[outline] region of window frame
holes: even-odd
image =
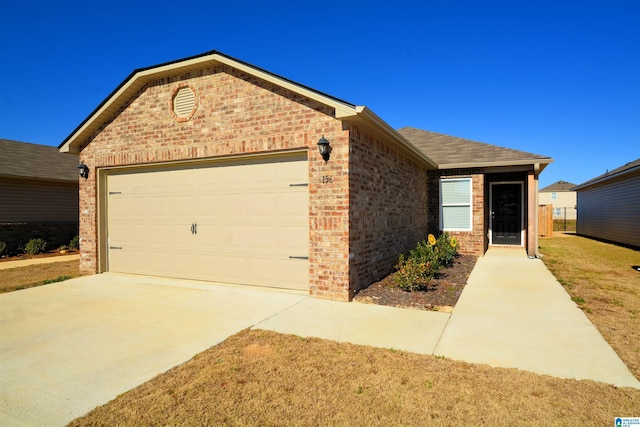
[[[469,177],[447,178],[442,178],[441,176],[440,181],[440,229],[443,231],[473,231],[473,178]],[[443,199],[443,182],[452,182],[453,181],[469,181],[469,199],[468,203],[444,204]],[[464,207],[469,207],[469,228],[445,228],[444,225],[445,221],[444,218],[444,208],[453,206]]]

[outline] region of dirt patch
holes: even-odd
[[[273,355],[275,351],[271,345],[265,344],[254,343],[247,346],[243,349],[243,355],[247,357],[264,357]]]
[[[380,281],[373,283],[368,287],[359,291],[354,297],[354,301],[362,303],[376,304],[397,307],[450,312],[458,300],[477,261],[477,257],[470,255],[458,255],[452,265],[442,270],[438,277],[430,282],[428,289],[421,291],[407,292],[398,287],[395,282],[395,272],[389,275]]]

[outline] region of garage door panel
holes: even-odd
[[[172,249],[163,250],[161,247],[156,250],[149,251],[147,247],[130,247],[126,250],[112,250],[110,254],[110,262],[118,266],[117,272],[128,272],[147,275],[179,277],[185,277],[191,269],[192,258],[190,254],[182,253],[178,250]]]
[[[308,196],[306,191],[300,191],[298,190],[279,194],[276,205],[278,210],[278,216],[290,218],[300,218],[302,213],[307,218],[308,200]]]
[[[266,217],[274,217],[277,213],[277,207],[278,193],[272,191],[259,193],[253,195],[248,202],[247,211],[248,215],[255,217],[263,216]]]
[[[107,176],[108,200],[108,245],[123,249],[109,250],[109,271],[199,279],[222,282],[303,289],[308,289],[308,188],[296,184],[305,184],[308,179],[308,165],[305,157],[292,158],[286,156],[280,159],[257,159],[236,163],[229,162],[154,171],[117,172]],[[290,259],[290,255],[303,259]],[[196,223],[198,230],[191,230]]]
[[[308,229],[306,225],[300,225],[296,227],[288,227],[277,235],[279,246],[290,255],[295,256],[308,256],[308,246],[303,243],[308,241]]]

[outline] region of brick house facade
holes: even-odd
[[[81,270],[95,273],[111,271],[109,252],[114,249],[109,243],[109,197],[105,183],[110,173],[131,168],[137,171],[155,165],[179,166],[193,162],[210,162],[294,153],[306,156],[308,168],[308,247],[308,290],[311,295],[327,299],[350,300],[356,292],[388,274],[396,263],[399,254],[407,251],[428,234],[439,230],[438,176],[471,176],[473,184],[473,231],[457,234],[464,252],[482,254],[486,248],[486,188],[483,170],[470,168],[442,172],[425,151],[419,149],[366,108],[353,105],[297,84],[217,52],[210,53],[171,63],[134,71],[60,146],[61,151],[79,153],[80,159],[89,169],[88,178],[80,181]],[[183,88],[190,90],[186,114],[177,114],[175,100]],[[319,155],[317,142],[322,136],[330,142],[332,150],[328,162]]]

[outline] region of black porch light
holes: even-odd
[[[89,169],[84,163],[80,162],[82,163],[78,164],[77,168],[79,172],[79,175],[81,178],[88,179]]]
[[[325,162],[329,160],[332,149],[328,140],[323,135],[319,141],[318,142],[318,148],[321,155]]]

